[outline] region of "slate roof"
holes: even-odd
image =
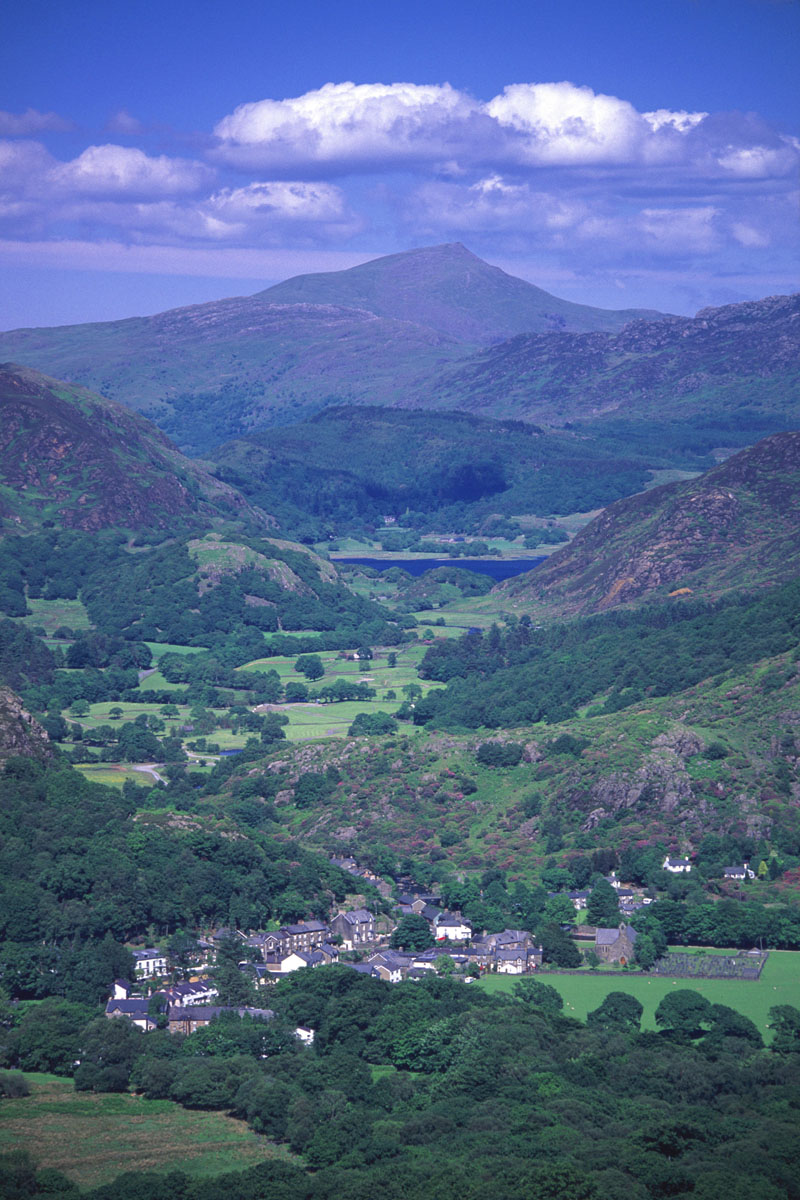
[[[124,1000],[109,1000],[106,1006],[105,1012],[110,1015],[116,1013],[130,1017],[146,1017],[148,1014],[148,998],[143,997]]]
[[[638,936],[637,931],[627,924],[621,931],[619,928],[598,928],[596,932],[596,945],[611,945],[615,944],[623,932],[626,934],[631,942],[634,944]]]

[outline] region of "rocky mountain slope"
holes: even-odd
[[[251,506],[233,488],[213,478],[196,463],[185,458],[151,422],[102,397],[8,362],[0,365],[0,518],[5,525],[29,530],[43,524],[90,531],[117,525],[126,529],[175,528],[186,522],[206,524],[214,518],[243,520],[253,527],[266,528],[270,520]]]
[[[674,696],[655,698],[622,712],[577,718],[557,724],[461,735],[415,731],[389,739],[362,739],[282,747],[258,766],[248,765],[250,787],[262,777],[264,794],[275,798],[281,824],[304,844],[322,846],[364,857],[383,845],[400,857],[421,855],[454,870],[500,868],[519,878],[571,853],[657,842],[683,853],[698,847],[708,835],[771,839],[775,845],[794,847],[800,834],[797,805],[800,756],[800,673],[791,653],[751,665],[739,673],[707,681]],[[340,785],[318,805],[295,804],[295,787],[303,774],[336,770]],[[482,765],[476,753],[487,740],[513,745],[522,751],[518,766],[501,768]],[[235,771],[227,787],[235,794],[239,773]]]
[[[42,759],[51,757],[53,752],[46,732],[36,720],[27,712],[18,696],[9,688],[0,685],[0,765],[10,757],[17,756]]]
[[[800,432],[787,432],[767,438],[695,479],[667,485],[624,499],[607,508],[540,568],[498,586],[516,609],[553,617],[583,615],[650,598],[713,597],[730,590],[759,587],[790,579],[800,573]]]
[[[482,351],[464,363],[452,366],[408,395],[407,402],[413,406],[453,408],[498,417],[514,417],[556,425],[597,418],[679,420],[699,414],[720,416],[720,445],[725,443],[726,418],[736,429],[768,413],[785,413],[787,424],[800,422],[800,294],[701,310],[696,317],[634,321],[618,332],[524,334]]]

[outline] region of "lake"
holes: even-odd
[[[546,556],[536,558],[510,559],[501,560],[480,558],[474,559],[461,558],[427,559],[379,559],[364,557],[338,557],[332,560],[334,565],[345,564],[364,566],[380,571],[384,571],[397,567],[416,577],[429,570],[441,567],[456,567],[487,575],[497,583],[504,580],[531,570],[544,561]]]

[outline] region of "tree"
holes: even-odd
[[[587,922],[592,925],[602,927],[612,928],[617,926],[619,922],[619,903],[616,891],[606,879],[600,879],[592,890],[587,905]]]
[[[649,935],[645,933],[640,933],[636,940],[633,957],[635,962],[645,970],[649,970],[655,963],[659,957],[656,946],[655,940]]]
[[[657,1007],[655,1015],[656,1024],[668,1031],[673,1031],[691,1037],[700,1036],[703,1032],[702,1024],[711,1022],[711,1003],[697,992],[689,989],[680,989],[668,994]]]
[[[82,1033],[79,1056],[81,1061],[74,1075],[76,1091],[121,1092],[127,1089],[133,1063],[142,1051],[143,1031],[124,1018],[109,1020],[103,1016],[91,1021]]]
[[[321,657],[317,654],[305,654],[299,656],[295,662],[294,668],[297,672],[302,674],[310,681],[315,681],[323,677],[325,673],[324,666]]]
[[[589,1013],[587,1017],[587,1025],[597,1029],[612,1031],[617,1030],[634,1033],[639,1032],[643,1006],[634,996],[624,992],[612,991],[607,994],[598,1008]]]
[[[543,952],[543,961],[551,962],[555,965],[567,968],[579,967],[581,963],[581,955],[575,944],[563,931],[558,924],[548,923],[543,926],[538,933]]]
[[[543,916],[547,922],[562,925],[574,925],[576,918],[576,910],[569,896],[563,893],[558,893],[549,897],[545,905]]]
[[[427,921],[419,914],[410,914],[403,917],[392,934],[390,943],[393,948],[400,948],[415,951],[421,951],[430,947],[434,941]]]
[[[552,986],[535,979],[525,978],[514,983],[513,990],[514,996],[529,1005],[551,1015],[559,1015],[563,1009],[563,999],[559,992]]]
[[[768,1025],[774,1032],[774,1037],[770,1048],[773,1052],[781,1054],[800,1053],[800,1009],[790,1005],[778,1005],[770,1008],[768,1014]]]
[[[390,668],[395,668],[397,664],[397,654],[394,652],[390,652],[387,657],[387,666]]]

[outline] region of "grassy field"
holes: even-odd
[[[102,764],[79,764],[75,767],[90,781],[122,788],[126,780],[130,780],[141,786],[150,786],[153,782],[152,776],[128,764],[116,764],[104,763]]]
[[[88,629],[90,625],[88,613],[80,600],[57,600],[29,599],[27,603],[31,613],[20,620],[28,627],[43,627],[50,638],[57,627],[66,626],[74,630]]]
[[[557,989],[564,999],[564,1013],[584,1021],[587,1013],[597,1008],[609,991],[623,991],[634,995],[643,1005],[642,1027],[655,1030],[655,1009],[666,994],[679,988],[690,988],[707,997],[711,1002],[724,1004],[742,1013],[756,1024],[766,1041],[770,1040],[771,1034],[767,1027],[768,1011],[773,1005],[786,1004],[797,1005],[800,994],[800,952],[772,951],[758,982],[741,980],[702,980],[627,974],[623,971],[580,975],[560,975],[543,972],[539,978]],[[516,980],[511,976],[491,975],[481,980],[481,986],[492,992],[511,991]]]
[[[125,1094],[110,1095],[74,1092],[72,1081],[48,1075],[27,1074],[32,1095],[16,1100],[4,1100],[0,1109],[0,1153],[13,1149],[28,1151],[39,1168],[55,1168],[86,1189],[109,1183],[124,1171],[182,1171],[193,1177],[212,1176],[256,1165],[280,1153],[274,1146],[247,1129],[244,1123],[215,1112],[189,1111],[169,1101],[151,1101]]]
[[[311,704],[299,704],[287,705],[279,710],[289,717],[289,723],[285,728],[286,738],[291,741],[303,741],[328,737],[344,737],[357,714],[361,712],[386,712],[392,714],[400,707],[400,701],[353,701],[327,705]]]

